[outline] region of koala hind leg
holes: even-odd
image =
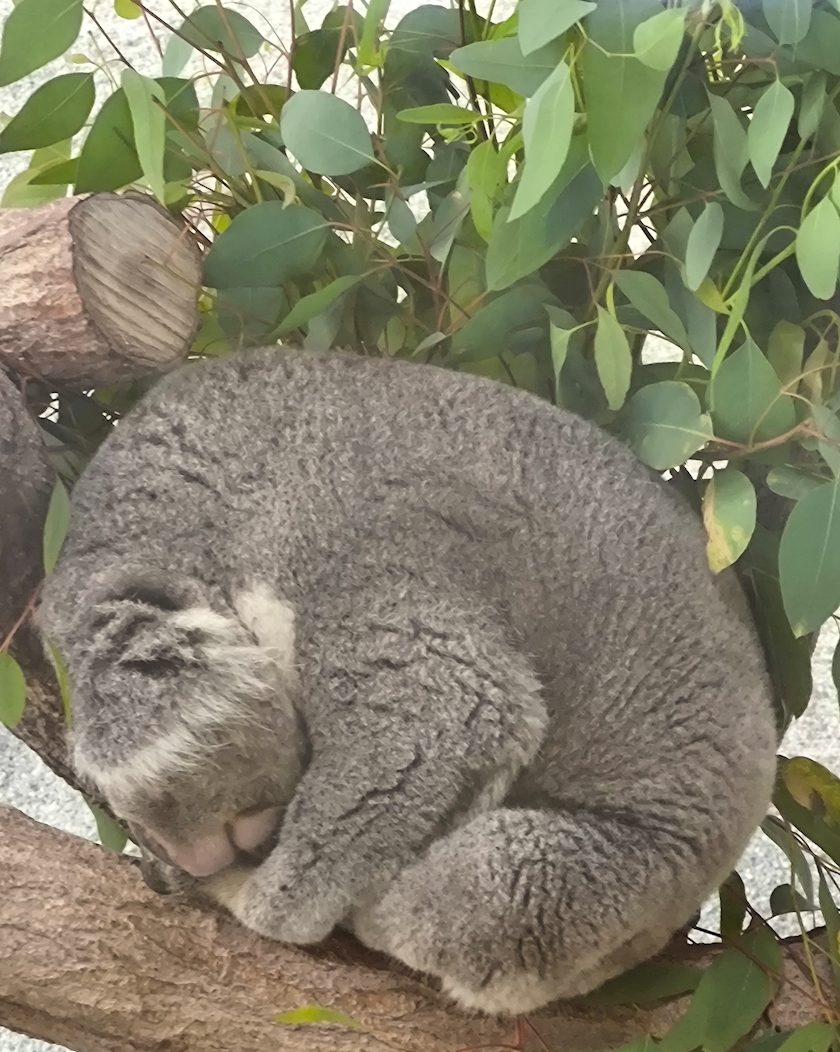
[[[361,941],[396,958],[416,970],[440,977],[444,990],[463,1006],[495,1014],[517,1014],[533,1011],[555,999],[580,995],[656,953],[691,915],[704,891],[693,876],[681,884],[675,873],[698,873],[696,859],[685,859],[686,846],[675,840],[622,823],[619,819],[582,811],[497,809],[481,815],[433,844],[420,861],[405,869],[375,905],[358,910],[350,925]]]

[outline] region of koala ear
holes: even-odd
[[[99,584],[87,613],[88,634],[94,643],[94,660],[137,670],[153,676],[170,674],[186,668],[200,666],[204,661],[200,648],[243,642],[244,631],[236,622],[209,609],[206,596],[199,582],[185,577],[157,575],[147,570],[139,571],[121,570]]]

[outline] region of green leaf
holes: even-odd
[[[695,991],[703,974],[701,970],[684,965],[649,963],[637,967],[604,984],[583,999],[586,1004],[601,1007],[608,1007],[625,1004],[646,1005],[663,999],[676,997]]]
[[[576,325],[574,318],[565,311],[550,305],[546,307],[550,324],[549,328],[551,352],[556,384],[559,391],[561,384],[561,373],[568,353],[570,341],[575,333],[583,327]]]
[[[810,26],[813,0],[763,0],[763,11],[768,24],[771,30],[780,44],[796,44],[803,40],[807,33]]]
[[[527,56],[561,35],[595,8],[596,4],[587,0],[520,0],[517,10],[518,18],[518,38],[522,54]]]
[[[826,196],[810,211],[801,224],[796,236],[796,259],[803,279],[811,292],[816,298],[826,300],[834,296],[840,271],[840,216],[830,198]]]
[[[809,861],[790,829],[787,825],[774,815],[768,815],[761,824],[761,830],[777,847],[781,849],[789,860],[794,880],[809,901],[813,899],[814,893],[814,886]]]
[[[824,867],[820,863],[818,867],[819,879],[819,902],[828,937],[828,952],[830,959],[834,978],[835,988],[840,987],[840,913],[826,881]]]
[[[668,338],[683,348],[689,348],[689,339],[681,320],[671,306],[666,291],[657,279],[647,272],[634,270],[618,270],[615,275],[615,282],[633,306],[646,317]]]
[[[744,952],[734,948],[725,950],[704,973],[690,1004],[684,1015],[663,1038],[658,1047],[658,1052],[685,1052],[700,1047],[706,1052],[727,1052],[755,1026],[770,1002],[774,986],[764,970],[753,958],[776,970],[781,968],[781,956],[773,933],[762,929],[756,929],[744,935],[739,943]]]
[[[52,572],[65,539],[70,521],[70,503],[67,491],[61,481],[57,480],[52,492],[43,530],[43,559],[45,574]]]
[[[713,376],[710,386],[710,406],[715,424],[715,433],[720,437],[746,444],[768,440],[786,432],[796,425],[796,415],[792,399],[781,392],[781,384],[772,366],[752,341],[748,341],[727,357]]]
[[[450,64],[461,73],[473,78],[506,85],[519,95],[530,97],[557,67],[564,55],[558,41],[553,41],[525,56],[517,39],[510,37],[505,39],[477,42],[454,50],[449,57]]]
[[[452,336],[453,364],[484,360],[504,353],[509,350],[512,337],[520,330],[546,325],[545,303],[551,301],[551,294],[542,285],[523,285],[509,290],[502,295],[483,304],[477,312]]]
[[[723,941],[735,941],[741,936],[748,906],[745,888],[743,881],[738,873],[733,871],[720,887],[719,891],[720,911],[720,930]]]
[[[369,0],[363,23],[363,30],[359,44],[358,53],[359,64],[363,67],[374,65],[376,59],[377,39],[378,35],[388,11],[390,4],[390,0]]]
[[[586,139],[580,136],[580,147],[576,146],[577,136],[573,142],[569,157],[553,188],[545,195],[538,205],[519,219],[509,223],[507,208],[500,209],[493,224],[486,255],[487,286],[492,290],[500,290],[531,274],[553,257],[577,234],[603,197],[603,188],[592,166],[585,161]]]
[[[749,158],[761,184],[766,188],[769,184],[773,170],[794,113],[795,103],[793,94],[779,80],[775,80],[761,96],[756,105],[748,130],[748,144]]]
[[[167,77],[178,77],[184,69],[192,54],[192,45],[173,32],[169,38],[165,47],[162,60],[162,76]]]
[[[205,257],[204,282],[213,288],[262,287],[276,286],[311,272],[323,248],[328,228],[326,220],[314,211],[299,205],[286,206],[278,201],[268,201],[253,206],[240,213],[215,241]]]
[[[656,470],[663,471],[680,465],[712,438],[712,427],[708,416],[702,413],[698,397],[688,384],[674,381],[666,381],[645,386],[635,393],[628,402],[622,415],[623,433],[640,459]]]
[[[818,811],[799,802],[791,795],[784,783],[783,778],[779,778],[773,796],[773,804],[785,819],[830,858],[836,862],[840,857],[840,833],[825,822]],[[787,761],[783,761],[782,768],[783,773]]]
[[[250,58],[255,56],[264,42],[264,38],[251,22],[237,11],[219,6],[205,6],[197,10],[186,18],[179,31],[180,36],[199,50],[223,52],[235,59]]]
[[[402,110],[397,113],[398,119],[408,123],[439,125],[469,125],[479,122],[483,119],[481,113],[473,110],[447,103],[440,103],[426,106],[420,106]]]
[[[703,499],[703,519],[707,534],[707,559],[713,573],[718,573],[736,561],[744,552],[751,538],[756,522],[756,495],[753,485],[746,475],[731,466],[721,471],[716,471],[705,489]]]
[[[836,1036],[836,1031],[834,1027],[825,1023],[815,1022],[806,1025],[794,1031],[779,1047],[778,1052],[827,1052]]]
[[[792,500],[799,500],[823,484],[826,480],[817,476],[783,465],[772,468],[768,473],[766,480],[767,486],[772,492]]]
[[[783,386],[789,385],[801,374],[805,340],[805,331],[802,326],[783,320],[777,323],[770,335],[768,342],[767,358]]]
[[[33,152],[29,165],[26,169],[13,177],[7,184],[0,201],[0,208],[35,207],[66,195],[68,179],[60,179],[53,174],[66,165],[71,164],[69,175],[71,179],[73,162],[68,161],[70,145],[68,140]],[[53,176],[47,180],[41,181],[41,176]]]
[[[617,3],[601,3],[587,18],[586,26],[588,37],[582,51],[581,64],[590,147],[593,163],[604,184],[608,184],[624,167],[643,137],[660,99],[666,76],[664,71],[652,69],[629,55],[633,50],[633,37],[636,26],[662,10],[657,0],[617,0]]]
[[[724,226],[724,211],[717,202],[711,201],[706,204],[702,213],[692,227],[688,239],[685,257],[685,279],[687,287],[693,291],[697,290],[708,274],[709,269],[721,242]]]
[[[798,501],[785,524],[779,551],[779,572],[784,606],[794,633],[798,636],[818,629],[840,604],[840,480],[836,480],[818,487]]]
[[[326,92],[305,90],[292,96],[285,104],[281,113],[280,125],[284,143],[305,169],[323,175],[345,175],[355,172],[375,160],[370,133],[360,112],[343,99]]]
[[[125,69],[122,75],[121,85],[127,100],[132,119],[136,152],[144,176],[155,196],[161,204],[165,203],[164,157],[165,151],[166,120],[164,107],[166,103],[165,93],[159,84],[131,69]]]
[[[86,137],[80,153],[75,181],[75,190],[79,193],[113,191],[134,182],[142,176],[142,170],[134,144],[134,129],[128,100],[123,89],[119,88],[105,100]]]
[[[794,889],[789,883],[776,886],[771,893],[769,901],[771,916],[777,916],[812,911],[815,907],[802,894]]]
[[[7,726],[14,726],[22,716],[25,705],[27,689],[24,675],[17,662],[8,651],[0,651],[0,721]]]
[[[287,1025],[307,1025],[328,1023],[356,1029],[364,1029],[361,1023],[349,1016],[339,1011],[315,1005],[310,1005],[279,1014],[274,1017],[275,1022]]]
[[[19,0],[5,18],[0,46],[0,87],[9,84],[42,67],[65,52],[77,38],[81,27],[83,12],[83,0]]]
[[[325,287],[300,299],[280,324],[276,331],[271,334],[273,338],[281,339],[290,332],[303,326],[364,278],[364,275],[345,275],[336,279]]]
[[[120,17],[127,20],[133,20],[142,16],[142,9],[132,0],[114,0],[114,11]]]
[[[85,802],[92,813],[96,824],[99,840],[103,847],[121,854],[128,840],[126,832],[115,820],[97,805],[85,798]]]
[[[610,409],[617,410],[623,405],[628,391],[632,369],[632,357],[628,341],[623,329],[613,314],[598,305],[598,319],[594,344],[595,364]]]
[[[522,124],[525,160],[509,215],[508,222],[514,221],[535,206],[552,186],[560,173],[569,151],[575,114],[575,102],[570,70],[564,61],[556,69],[525,104]]]
[[[72,726],[71,703],[68,672],[63,658],[55,645],[46,637],[45,642],[47,651],[55,672],[63,707],[65,723],[68,728]]]
[[[826,74],[822,71],[815,71],[807,77],[803,88],[798,123],[798,130],[800,137],[804,140],[808,140],[815,134],[822,118],[826,100]]]
[[[650,17],[636,27],[633,38],[635,57],[645,65],[660,71],[669,71],[676,59],[684,37],[685,13],[684,8],[670,8]]]
[[[93,106],[95,95],[93,74],[71,73],[56,77],[37,88],[0,133],[0,153],[42,148],[70,138],[82,128]]]
[[[740,181],[749,158],[749,149],[747,133],[727,98],[709,92],[709,101],[712,113],[714,130],[713,147],[716,172],[721,187],[729,200],[738,207],[747,210],[754,210],[758,207],[746,196],[741,188]]]

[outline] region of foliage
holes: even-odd
[[[183,217],[207,249],[196,355],[220,354],[278,339],[432,363],[523,387],[620,435],[703,515],[712,570],[735,566],[749,596],[771,669],[782,727],[804,710],[811,692],[810,659],[817,632],[840,604],[840,323],[837,290],[840,255],[840,4],[837,0],[667,0],[519,0],[510,18],[466,0],[420,6],[385,29],[389,0],[357,0],[335,6],[318,27],[306,24],[305,0],[298,0],[289,40],[220,4],[165,18],[139,3],[118,0],[118,14],[144,15],[163,46],[160,76],[148,79],[114,59],[54,77],[37,88],[0,134],[0,152],[33,149],[30,168],[7,187],[4,205],[28,205],[66,194],[140,186]],[[760,926],[741,933],[748,907],[732,881],[722,919],[734,946],[704,975],[643,975],[627,997],[695,991],[688,1011],[662,1045],[723,1051],[752,1030],[772,995],[779,959]],[[788,761],[782,768],[776,802],[784,820],[768,819],[764,829],[791,859],[791,881],[775,893],[774,912],[823,909],[835,958],[840,918],[830,896],[840,859],[840,782],[813,762]],[[58,393],[33,380],[26,388],[63,478],[71,484],[89,455],[146,385]],[[20,0],[6,21],[0,52],[0,83],[11,83],[71,48],[82,25],[81,0]],[[788,1051],[828,1048],[832,1027],[820,1023],[769,1042]],[[0,712],[14,716],[21,702],[18,675],[5,654],[0,689],[11,692]],[[182,75],[189,59],[203,61],[206,75]],[[55,521],[46,548],[51,562],[60,542]],[[668,340],[666,353],[652,353],[651,333]],[[837,1021],[833,1001],[820,996],[829,1023]],[[817,851],[817,889],[807,860]]]

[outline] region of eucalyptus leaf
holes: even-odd
[[[44,525],[43,538],[43,561],[45,573],[50,574],[56,562],[65,538],[70,522],[70,503],[68,493],[62,482],[57,479],[52,492]]]
[[[720,245],[724,228],[724,215],[723,210],[718,202],[712,201],[706,204],[702,213],[692,227],[688,239],[685,257],[685,278],[687,287],[693,291],[697,290],[708,274],[711,264]]]
[[[793,94],[778,80],[774,80],[757,102],[748,130],[748,150],[751,163],[762,185],[768,187],[773,170],[794,112],[795,102]]]
[[[363,118],[357,109],[344,100],[327,92],[304,90],[293,95],[285,104],[281,113],[280,126],[285,144],[305,169],[321,174],[336,176],[350,174],[375,161],[371,137]]]
[[[736,561],[744,552],[750,540],[755,527],[757,502],[755,490],[749,478],[740,471],[731,466],[721,471],[716,471],[706,487],[703,497],[703,519],[707,534],[707,557],[712,573],[718,573]]]
[[[812,294],[819,299],[828,300],[834,295],[840,272],[840,215],[828,195],[822,199],[808,214],[802,222],[796,236],[796,257],[801,275]]]
[[[81,28],[83,13],[83,0],[19,0],[5,18],[0,46],[0,87],[18,80],[63,54],[75,42]]]
[[[779,574],[785,609],[795,636],[799,636],[817,629],[840,607],[840,480],[835,480],[818,487],[801,498],[793,508],[783,530],[779,552]]]
[[[763,11],[769,27],[780,44],[798,44],[807,34],[810,26],[813,4],[813,0],[762,0]]]
[[[245,16],[232,8],[210,5],[198,9],[186,18],[179,30],[179,35],[197,49],[222,52],[238,60],[255,56],[264,42],[264,37]]]
[[[131,69],[123,70],[121,85],[131,113],[136,151],[142,172],[159,202],[165,203],[164,161],[166,125],[165,111],[166,99],[164,91],[159,84]]]
[[[597,312],[597,325],[594,344],[595,363],[610,409],[617,410],[623,405],[629,388],[632,365],[632,357],[628,341],[623,329],[613,314],[598,305]]]
[[[526,103],[523,118],[523,136],[525,155],[525,163],[507,221],[514,221],[534,207],[554,184],[568,155],[572,134],[575,111],[575,101],[570,68],[562,61],[556,69],[543,83]]]
[[[6,650],[1,650],[0,655],[0,722],[8,726],[13,726],[20,720],[25,707],[27,690],[25,678],[21,669],[14,657]]]
[[[596,4],[587,0],[520,0],[517,10],[518,20],[518,38],[522,54],[527,56],[561,35],[595,8]]]
[[[644,386],[630,398],[622,413],[622,431],[639,458],[659,472],[681,465],[712,438],[711,420],[702,411],[697,395],[688,384],[675,381],[665,381]]]
[[[689,347],[689,340],[682,321],[671,306],[665,289],[653,275],[642,271],[629,269],[616,271],[615,282],[634,307],[647,318],[668,338],[684,349]]]
[[[95,95],[93,75],[84,73],[69,73],[54,78],[38,87],[0,133],[0,153],[43,148],[71,138],[82,128],[93,106]]]
[[[286,206],[277,200],[254,205],[238,215],[216,239],[205,257],[204,280],[207,285],[217,288],[260,287],[278,285],[311,272],[323,248],[328,228],[326,220],[316,212],[299,205]]]
[[[533,95],[544,81],[555,71],[563,56],[558,41],[553,41],[527,55],[523,54],[518,40],[513,37],[496,40],[481,41],[456,49],[450,56],[449,61],[456,69],[470,77],[506,85],[518,94],[527,97]]]
[[[710,405],[717,435],[744,444],[764,441],[775,437],[793,428],[796,423],[796,415],[792,399],[781,391],[781,384],[772,366],[753,342],[749,340],[727,357],[713,376],[710,387]]]
[[[652,16],[636,26],[633,38],[635,57],[645,65],[660,71],[669,71],[676,59],[684,37],[685,19],[685,10],[681,8],[670,8]]]

